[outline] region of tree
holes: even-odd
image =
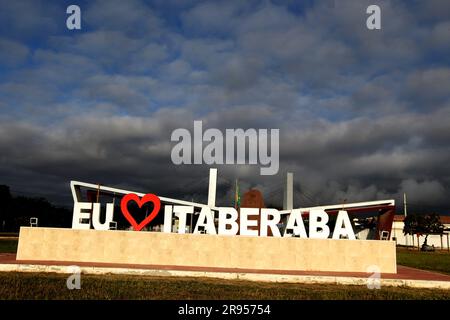
[[[7,215],[11,204],[12,198],[9,187],[5,185],[0,185],[0,230],[4,231],[3,230],[5,222],[6,219],[7,221]]]
[[[442,234],[444,229],[444,225],[440,222],[440,218],[438,214],[417,215],[411,214],[406,217],[404,221],[404,225],[403,232],[406,236],[406,234],[421,236],[419,235],[425,235],[425,240],[423,246],[427,246],[427,239],[430,234]]]
[[[412,214],[411,214],[404,218],[404,226],[403,231],[404,235],[411,234],[409,235],[414,235],[418,233],[418,218],[416,215]]]
[[[37,217],[39,220],[39,226],[46,227],[70,227],[72,219],[71,214],[71,210],[63,207],[57,207],[53,205],[44,198],[34,198],[21,196],[15,197],[11,195],[9,187],[5,185],[0,185],[0,231],[7,232],[18,232],[21,226],[29,226],[31,217]]]
[[[424,243],[426,246],[427,242],[427,238],[429,234],[443,234],[444,227],[440,220],[440,219],[439,215],[435,214],[430,214],[423,217],[423,221],[421,223],[423,226],[423,231],[422,233],[426,235],[425,241]]]

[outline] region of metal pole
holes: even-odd
[[[404,215],[406,218],[407,214],[407,206],[406,193],[404,193]]]
[[[100,190],[100,184],[98,184],[98,186],[96,198],[96,202],[98,203],[99,202]]]
[[[406,197],[406,193],[404,193],[404,198],[403,196],[404,204],[404,216],[406,219],[407,213],[407,206]],[[408,248],[408,238],[407,236],[405,237],[406,241],[406,245]],[[414,242],[413,245],[414,247]]]
[[[235,204],[235,208],[237,211],[238,207],[237,201],[238,199],[238,179],[235,179],[235,192],[234,196]]]
[[[194,211],[191,215],[190,224],[190,233],[193,233],[193,219]],[[191,202],[194,202],[193,197]]]

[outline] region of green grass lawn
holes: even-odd
[[[9,232],[0,232],[0,237],[19,237],[19,233]]]
[[[274,283],[252,282],[246,281],[197,278],[161,277],[113,275],[81,275],[81,290],[69,290],[66,286],[67,275],[47,273],[0,273],[0,299],[208,299],[257,299],[359,299],[367,300],[378,299],[450,299],[450,290],[417,289],[400,287],[383,287],[378,290],[371,290],[364,286]]]
[[[12,239],[0,239],[0,253],[15,253],[17,252],[18,240]]]
[[[401,265],[422,269],[435,271],[443,273],[450,274],[450,253],[447,251],[423,252],[416,249],[397,248],[397,263]]]

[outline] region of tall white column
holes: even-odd
[[[286,176],[286,180],[285,184],[284,193],[283,206],[283,210],[292,210],[293,208],[293,173],[289,172],[288,172]]]
[[[217,169],[215,168],[211,168],[210,171],[209,176],[209,180],[208,199],[208,205],[210,208],[215,207],[216,195],[217,174]]]

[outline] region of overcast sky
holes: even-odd
[[[207,191],[208,165],[172,165],[170,133],[177,128],[193,129],[193,120],[202,120],[207,128],[280,128],[280,172],[274,176],[259,176],[259,166],[219,165],[219,205],[233,205],[232,184],[239,177],[242,192],[253,186],[261,190],[267,203],[281,205],[281,187],[286,170],[294,172],[296,206],[395,198],[399,203],[403,193],[407,192],[412,210],[450,212],[450,1],[355,1],[188,1],[174,0],[138,1],[12,1],[0,0],[0,183],[27,194],[44,196],[57,203],[71,205],[69,180],[99,183],[167,196],[205,201]],[[377,3],[382,9],[382,30],[369,31],[366,27],[366,7]],[[82,29],[71,31],[66,28],[66,7],[78,3],[82,13]]]

